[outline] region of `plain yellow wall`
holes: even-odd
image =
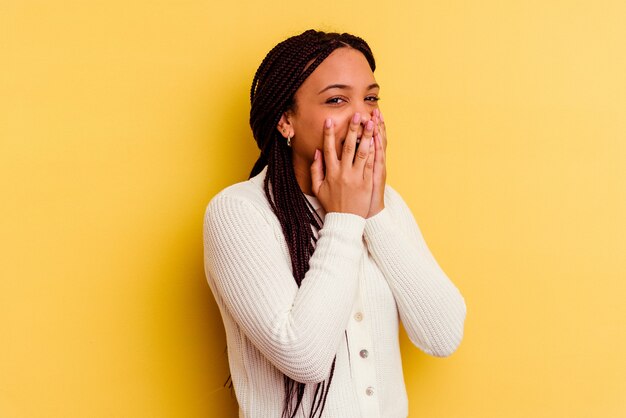
[[[389,181],[408,201],[436,258],[464,294],[468,307],[465,339],[457,354],[447,359],[428,358],[401,336],[411,418],[626,417],[626,43],[626,4],[622,1],[404,1],[400,2],[272,1],[68,1],[0,0],[0,417],[235,417],[237,404],[224,384],[228,374],[223,326],[203,273],[201,225],[205,204],[223,187],[246,178],[257,153],[247,122],[249,85],[256,67],[274,43],[310,27],[353,32],[369,40],[378,60],[382,105],[389,128]]]

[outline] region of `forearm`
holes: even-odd
[[[237,220],[235,229],[227,222],[219,222],[221,207],[208,213],[205,225],[205,255],[208,268],[217,290],[229,312],[247,336],[264,355],[284,373],[297,381],[306,382],[322,381],[326,378],[347,322],[358,285],[357,276],[362,253],[363,218],[344,214],[328,214],[309,264],[309,269],[298,289],[279,242],[275,240],[275,230],[269,228],[240,202],[225,201],[229,218]]]
[[[365,234],[368,249],[383,273],[394,295],[404,327],[413,343],[427,353],[436,356],[447,356],[456,350],[462,338],[466,309],[464,300],[460,293],[440,267],[430,252],[410,214],[386,209],[366,221]]]

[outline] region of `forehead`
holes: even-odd
[[[346,47],[342,47],[335,50],[321,63],[305,81],[300,88],[306,90],[311,89],[317,92],[331,84],[342,84],[356,88],[369,86],[375,82],[374,75],[365,56],[359,51],[355,49]]]

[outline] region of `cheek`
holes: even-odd
[[[309,115],[309,117],[299,119],[296,128],[296,140],[298,151],[303,155],[312,158],[315,149],[323,150],[323,137],[324,121],[325,119],[317,117],[314,115]]]

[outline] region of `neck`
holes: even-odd
[[[295,176],[299,186],[303,193],[309,195],[313,195],[312,188],[310,166],[313,162],[303,162],[296,161],[295,154],[294,157],[293,164]]]

